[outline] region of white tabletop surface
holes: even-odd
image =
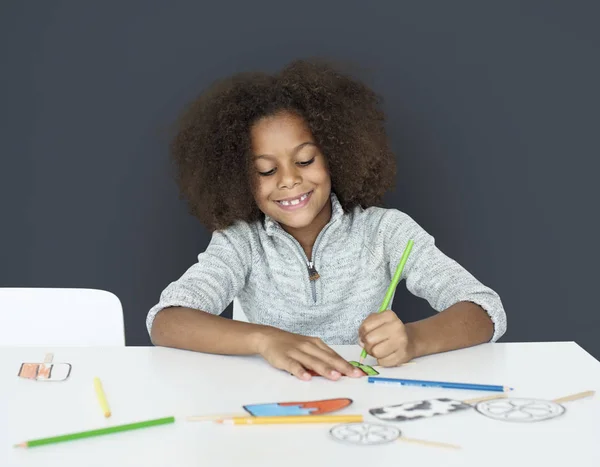
[[[330,437],[330,425],[223,426],[210,422],[188,422],[186,416],[241,412],[244,404],[350,397],[354,402],[337,414],[364,414],[365,420],[382,423],[367,412],[369,408],[434,397],[449,397],[462,400],[491,394],[475,391],[368,384],[367,378],[330,381],[318,377],[307,383],[272,368],[260,358],[217,356],[165,348],[143,347],[84,347],[58,348],[0,347],[0,466],[87,466],[286,466],[383,466],[402,465],[470,466],[575,465],[579,467],[600,465],[600,396],[565,403],[566,413],[555,419],[533,423],[512,423],[492,420],[471,409],[444,416],[396,423],[403,436],[460,445],[460,450],[443,449],[398,441],[378,446],[348,446]],[[380,369],[381,376],[507,385],[515,388],[511,396],[551,399],[587,390],[600,390],[600,363],[574,342],[546,343],[496,343],[420,358],[414,364],[392,369]],[[175,415],[175,424],[26,449],[16,449],[12,445],[26,440]],[[42,361],[46,352],[54,352],[54,362],[69,362],[74,366],[68,381],[44,383],[16,377],[21,363]],[[97,375],[102,380],[113,414],[105,420],[95,397],[92,379]],[[359,347],[333,347],[350,361],[359,359]]]

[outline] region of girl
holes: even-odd
[[[381,208],[382,197],[395,180],[395,162],[384,128],[384,115],[377,95],[362,83],[322,63],[295,61],[276,74],[242,73],[216,83],[187,108],[171,148],[178,170],[178,183],[192,213],[213,233],[209,246],[180,278],[168,285],[147,315],[147,329],[155,345],[228,355],[259,354],[273,366],[308,381],[311,370],[334,381],[343,375],[357,377],[365,375],[328,347],[333,344],[359,344],[384,367],[400,365],[416,357],[496,341],[506,331],[506,316],[499,296],[436,247],[433,238],[410,217],[398,210]],[[404,323],[392,310],[376,313],[408,240],[415,242],[402,276],[410,293],[425,299],[438,314],[418,322]],[[233,321],[218,316],[237,296],[250,322]]]

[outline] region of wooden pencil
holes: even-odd
[[[401,441],[413,443],[420,444],[433,447],[445,448],[456,449],[461,449],[461,447],[457,445],[452,444],[433,441],[423,440],[411,438],[401,437],[398,439]]]
[[[109,407],[107,399],[100,380],[97,376],[94,379],[94,386],[97,398],[102,410],[105,417],[107,418],[111,416],[111,411]]]
[[[298,416],[258,416],[236,417],[218,420],[217,423],[239,425],[278,424],[299,424],[322,423],[344,423],[363,422],[363,415],[300,415]]]
[[[213,421],[222,420],[230,418],[241,417],[245,417],[249,415],[246,413],[234,413],[230,414],[222,414],[202,415],[190,416],[186,417],[186,421],[196,422]]]

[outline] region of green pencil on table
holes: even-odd
[[[173,416],[162,418],[104,428],[86,431],[33,440],[14,445],[14,447],[27,448],[68,441],[120,432],[160,425],[174,423],[175,419]]]
[[[382,303],[378,311],[380,313],[388,309],[393,295],[396,288],[400,280],[404,267],[412,249],[414,243],[413,240],[409,240],[402,256],[396,268],[394,275],[388,288],[386,294]],[[366,350],[363,348],[360,358],[359,362],[362,364],[364,360],[367,356]]]

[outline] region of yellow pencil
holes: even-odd
[[[273,416],[255,417],[251,416],[245,417],[235,417],[218,420],[215,422],[225,424],[243,425],[260,424],[284,424],[307,423],[342,423],[363,422],[363,415],[301,415],[299,416]]]
[[[97,397],[105,417],[111,417],[111,412],[100,380],[98,377],[94,377],[94,386]]]

